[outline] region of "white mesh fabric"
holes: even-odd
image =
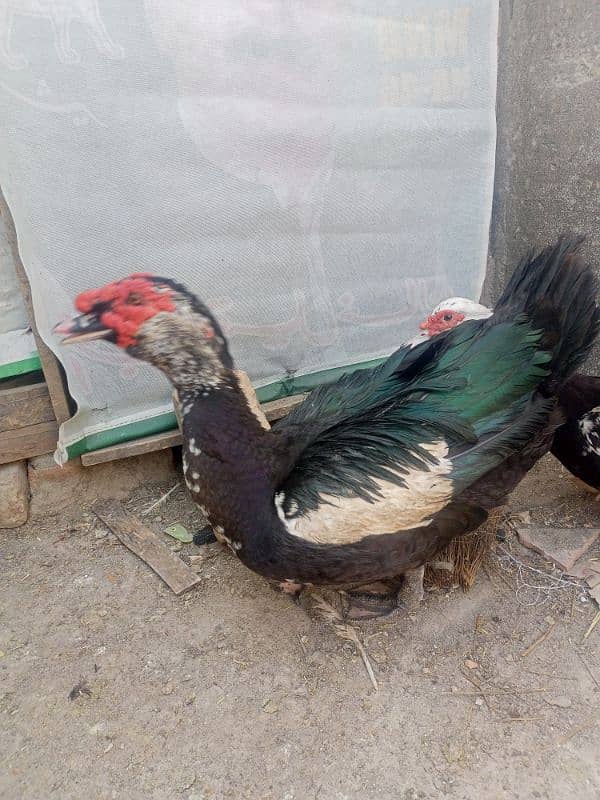
[[[484,273],[493,178],[497,2],[489,0],[380,0],[240,1],[148,0],[143,4],[96,0],[8,0],[0,5],[4,158],[0,178],[16,223],[23,260],[30,277],[40,332],[61,358],[80,412],[61,429],[62,449],[92,434],[153,417],[171,408],[169,388],[159,373],[102,342],[60,349],[50,333],[53,325],[71,310],[73,297],[81,290],[142,270],[177,278],[194,290],[214,310],[229,337],[236,362],[260,385],[386,354],[411,335],[425,312],[447,295],[479,296]]]

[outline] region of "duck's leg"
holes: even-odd
[[[424,588],[423,584],[425,568],[425,564],[415,569],[405,572],[403,584],[398,594],[398,604],[403,606],[408,611],[416,610],[424,599]]]

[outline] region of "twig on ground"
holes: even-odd
[[[178,481],[174,486],[142,512],[141,512],[140,516],[144,516],[151,512],[155,508],[163,502],[179,487],[180,483]]]

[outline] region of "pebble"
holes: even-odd
[[[89,728],[89,733],[94,736],[101,738],[112,738],[109,731],[108,723],[104,721],[100,721]]]
[[[571,699],[567,696],[557,695],[544,698],[547,704],[561,708],[567,708],[571,707],[572,703]]]

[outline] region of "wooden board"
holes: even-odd
[[[181,559],[168,549],[153,531],[145,525],[135,516],[127,512],[118,501],[109,500],[99,502],[93,506],[93,511],[119,539],[123,544],[156,572],[175,594],[179,595],[189,590],[201,582],[201,578],[188,567]]]
[[[0,212],[6,224],[7,239],[12,252],[14,266],[30,321],[31,326],[55,415],[58,422],[62,423],[71,417],[71,410],[62,367],[50,349],[42,339],[37,328],[31,297],[31,291],[28,279],[20,257],[15,229],[11,213],[2,194],[0,192]]]
[[[0,390],[0,432],[19,429],[42,423],[55,421],[55,416],[49,395],[48,389],[45,383],[37,383],[32,385]]]
[[[58,437],[58,426],[56,422],[45,422],[11,431],[5,431],[0,434],[0,464],[17,461],[52,452],[55,450]]]
[[[81,464],[87,466],[140,455],[181,445],[181,433],[177,430],[154,435],[96,450],[81,456]]]
[[[182,445],[181,433],[177,430],[163,433],[115,445],[81,455],[81,462],[85,467],[97,464],[144,454],[155,451]],[[271,422],[281,418],[304,399],[305,395],[296,395],[289,397],[263,404],[260,406],[267,420]]]

